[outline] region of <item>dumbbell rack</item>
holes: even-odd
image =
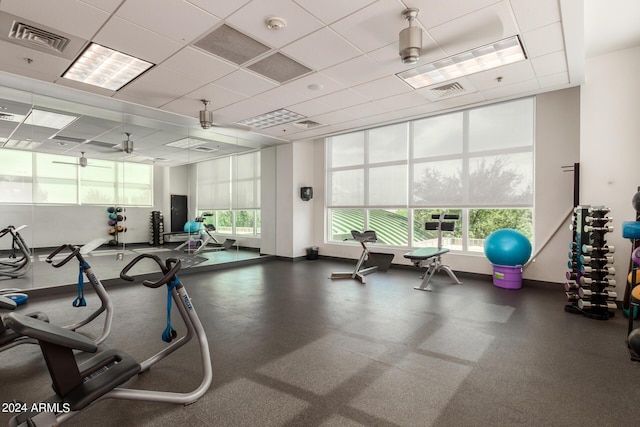
[[[616,301],[617,293],[609,288],[615,288],[615,280],[608,276],[616,273],[612,266],[613,262],[614,246],[608,246],[605,238],[606,234],[613,231],[613,227],[607,224],[613,219],[607,216],[610,210],[601,206],[594,207],[581,205],[575,208],[571,228],[573,232],[573,240],[570,247],[568,266],[570,270],[566,275],[565,291],[569,304],[565,305],[565,311],[583,315],[590,318],[602,320],[607,320],[614,315],[617,308]]]
[[[159,211],[152,211],[150,219],[150,235],[149,244],[155,246],[162,246],[164,243],[164,223],[163,214]]]

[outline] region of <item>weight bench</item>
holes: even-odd
[[[236,241],[235,239],[225,239],[224,243],[219,243],[215,237],[210,233],[216,231],[214,224],[204,224],[205,217],[210,216],[212,214],[205,215],[195,218],[195,222],[200,223],[201,227],[197,234],[190,234],[186,241],[173,250],[178,251],[184,250],[183,249],[193,255],[196,255],[204,251],[222,251],[230,249]],[[193,250],[192,245],[198,246]]]
[[[365,243],[372,243],[377,241],[377,237],[375,231],[370,230],[362,232],[363,233],[353,230],[351,232],[353,239],[359,242],[363,249],[360,257],[353,271],[354,272],[333,272],[330,277],[330,279],[341,279],[345,278],[356,279],[365,284],[365,276],[378,270],[378,265],[367,267],[364,266],[365,261],[369,258],[370,252]]]
[[[455,214],[442,213],[432,215],[432,219],[437,219],[437,221],[425,223],[425,230],[438,231],[438,243],[437,247],[429,247],[421,248],[405,254],[404,257],[408,259],[417,267],[426,269],[421,282],[420,286],[413,288],[417,290],[431,291],[430,281],[434,274],[439,271],[445,271],[454,282],[456,284],[463,284],[456,276],[449,266],[442,264],[441,256],[449,252],[449,249],[442,246],[442,231],[454,231],[455,227],[455,222],[444,220],[455,220],[459,219],[459,215]]]

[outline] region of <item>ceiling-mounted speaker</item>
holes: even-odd
[[[209,110],[207,110],[208,104],[209,106],[210,101],[205,99],[200,100],[204,105],[204,110],[200,110],[199,115],[200,124],[203,129],[207,129],[211,128],[213,120],[213,112]]]
[[[412,8],[407,8],[402,12],[402,16],[409,22],[409,27],[401,31],[399,35],[399,54],[404,64],[414,64],[418,61],[422,47],[422,29],[418,26],[414,26],[412,25],[417,18],[420,9]]]

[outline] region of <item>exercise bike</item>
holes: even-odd
[[[103,285],[93,272],[91,267],[83,256],[88,254],[105,242],[105,239],[96,239],[81,247],[68,244],[61,245],[44,260],[55,268],[59,268],[65,265],[74,258],[79,262],[78,297],[73,302],[73,307],[82,307],[87,305],[84,296],[84,283],[83,274],[86,276],[101,301],[100,307],[78,322],[63,327],[74,331],[88,324],[105,311],[105,318],[101,334],[94,340],[95,344],[100,344],[106,339],[110,332],[113,315],[113,305]],[[6,323],[0,320],[0,352],[21,344],[37,344],[36,340],[13,331]],[[25,315],[48,323],[48,317],[43,312],[35,312]],[[66,249],[71,251],[60,261],[55,263],[53,259]]]
[[[11,252],[8,258],[0,260],[0,276],[11,278],[17,278],[23,276],[28,270],[31,264],[31,251],[22,237],[19,232],[28,226],[24,225],[16,227],[10,225],[0,231],[0,238],[1,238],[7,235],[11,236],[12,241],[11,246]]]
[[[123,280],[134,281],[127,272],[141,260],[149,258],[159,266],[164,276],[155,282],[148,280],[143,281],[143,285],[150,288],[159,288],[166,285],[169,294],[176,305],[187,330],[187,334],[179,338],[169,323],[163,334],[163,340],[172,344],[139,364],[133,357],[122,351],[111,349],[98,354],[78,366],[73,351],[97,352],[97,345],[84,336],[69,330],[14,313],[7,314],[6,323],[18,333],[38,340],[52,380],[55,395],[44,401],[50,407],[44,412],[24,412],[13,417],[9,422],[11,427],[46,426],[55,426],[71,418],[90,405],[105,399],[119,399],[181,404],[189,404],[195,402],[208,390],[212,380],[212,369],[208,341],[193,304],[177,274],[181,266],[180,259],[168,258],[164,263],[154,254],[141,254],[131,261],[119,274]],[[194,391],[184,393],[120,388],[122,384],[143,372],[191,340],[195,336],[198,340],[203,370],[203,380]]]

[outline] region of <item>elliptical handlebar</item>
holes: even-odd
[[[64,244],[59,247],[46,258],[45,261],[53,266],[53,267],[58,268],[64,265],[74,258],[78,256],[80,252],[80,247],[69,244]],[[52,258],[65,249],[71,250],[71,252],[66,258],[61,261],[57,263],[53,263]]]
[[[163,277],[156,281],[146,280],[143,281],[143,285],[152,288],[157,288],[174,280],[177,273],[181,267],[181,260],[174,258],[168,258],[165,265],[158,256],[153,254],[140,254],[124,267],[120,274],[121,279],[129,281],[133,281],[135,279],[127,274],[130,269],[143,259],[148,258],[153,259],[160,268],[163,273]]]

